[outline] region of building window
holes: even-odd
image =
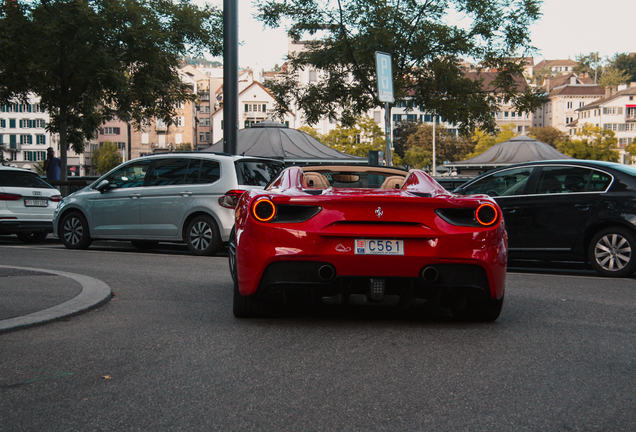
[[[20,135],[20,144],[32,144],[32,136],[30,135]]]
[[[100,134],[105,135],[119,135],[120,133],[120,128],[118,127],[102,127],[104,128],[100,128]]]
[[[566,105],[567,105],[567,109],[569,109],[573,108],[573,103],[572,101],[568,101]]]
[[[310,70],[309,73],[309,82],[317,82],[317,71],[315,70]]]
[[[24,160],[27,161],[33,162],[42,161],[46,159],[46,152],[44,151],[25,151],[23,152]]]
[[[36,144],[46,144],[46,136],[44,135],[35,135],[36,137]]]
[[[14,119],[9,119],[9,128],[16,128],[16,120]]]
[[[0,119],[0,127],[2,128],[6,128],[6,120],[4,119]]]

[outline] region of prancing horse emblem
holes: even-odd
[[[383,214],[383,212],[381,208],[381,207],[378,207],[375,211],[376,214],[379,219]]]

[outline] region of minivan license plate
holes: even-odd
[[[48,200],[25,199],[24,202],[25,206],[48,207]]]
[[[355,239],[355,254],[368,255],[404,255],[404,244],[403,240],[392,240],[370,239]]]

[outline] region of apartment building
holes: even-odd
[[[620,162],[626,164],[632,164],[634,158],[625,151],[626,146],[636,141],[636,82],[629,85],[622,85],[615,88],[607,87],[603,97],[587,105],[576,110],[578,115],[577,120],[571,124],[571,134],[574,135],[582,129],[583,125],[587,123],[597,127],[612,130],[618,140],[618,148],[620,155]]]
[[[578,118],[577,110],[586,106],[594,102],[603,97],[605,90],[601,87],[595,84],[588,84],[589,80],[581,79],[573,74],[567,74],[568,81],[560,80],[561,84],[551,89],[547,95],[547,101],[534,114],[532,125],[536,127],[553,127],[563,132],[570,134],[574,134],[573,128],[569,125]]]
[[[46,151],[48,147],[53,147],[55,154],[59,156],[59,135],[51,133],[45,129],[50,119],[48,114],[40,104],[39,96],[29,95],[26,102],[18,102],[0,106],[0,143],[4,149],[2,155],[9,165],[35,171],[34,165],[40,163],[46,159]],[[67,159],[69,175],[79,175],[80,161],[79,155],[69,149]]]

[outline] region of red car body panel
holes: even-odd
[[[244,296],[256,295],[267,267],[276,262],[312,261],[332,264],[338,277],[418,278],[425,266],[443,264],[469,264],[483,268],[487,276],[490,299],[501,299],[504,293],[507,258],[507,238],[501,212],[494,200],[487,196],[462,196],[451,194],[422,171],[411,171],[400,189],[362,189],[328,188],[317,194],[311,193],[301,167],[287,168],[265,191],[252,190],[243,194],[236,208],[236,262],[239,293]],[[260,222],[250,213],[255,200],[270,199],[277,207],[285,205],[319,207],[318,213],[303,222]],[[435,211],[442,209],[473,209],[485,203],[489,204],[498,210],[496,222],[489,226],[461,226],[450,223]],[[355,253],[355,242],[359,239],[381,239],[404,240],[404,255],[359,255]]]

